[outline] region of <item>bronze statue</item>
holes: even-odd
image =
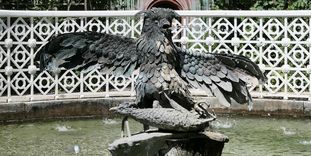
[[[194,119],[192,125],[199,125],[199,127],[188,129],[196,131],[204,129],[208,124],[203,125],[216,117],[207,110],[209,106],[204,103],[195,103],[192,98],[188,89],[189,84],[193,87],[201,89],[216,96],[221,104],[229,107],[232,99],[241,104],[246,103],[252,106],[252,99],[246,85],[247,78],[254,77],[261,81],[265,81],[266,78],[260,70],[258,66],[249,59],[243,56],[231,54],[217,53],[219,54],[193,52],[176,46],[173,42],[171,32],[172,20],[180,17],[174,10],[159,8],[154,8],[137,14],[144,16],[143,28],[139,39],[135,39],[109,34],[93,32],[82,32],[63,34],[54,38],[39,51],[36,58],[40,58],[40,68],[55,71],[62,67],[69,69],[76,69],[85,72],[96,69],[104,73],[112,73],[116,75],[130,75],[134,70],[139,69],[139,75],[135,84],[136,96],[136,100],[135,104],[123,104],[113,109],[117,112],[137,118],[145,118],[141,122],[147,125],[151,125],[165,129],[174,129],[172,126],[159,126],[165,122],[170,123],[181,119],[182,118],[175,119],[173,114],[187,115]],[[181,123],[181,127],[174,130],[184,131],[188,128],[183,128]],[[172,118],[170,119],[165,115],[172,112]],[[151,113],[165,113],[161,115]],[[149,111],[149,113],[144,113],[144,111]],[[138,116],[144,114],[146,116]],[[191,122],[187,126],[191,126]]]

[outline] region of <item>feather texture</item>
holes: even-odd
[[[139,55],[136,50],[136,40],[130,38],[102,33],[92,32],[82,32],[80,33],[69,33],[60,35],[55,37],[38,52],[36,56],[36,60],[40,60],[40,66],[41,70],[46,69],[51,70],[55,70],[56,68],[75,69],[81,70],[85,72],[91,71],[89,67],[96,65],[96,69],[98,69],[108,74],[113,74],[118,76],[123,75],[129,76],[133,71],[139,67]]]
[[[257,65],[247,58],[243,56],[236,55],[230,54],[209,54],[193,52],[180,48],[176,48],[178,51],[180,63],[181,77],[195,88],[199,88],[204,90],[207,92],[212,92],[219,100],[219,102],[225,106],[230,106],[231,98],[237,102],[242,104],[245,103],[252,104],[252,100],[246,86],[246,82],[251,79],[256,79],[263,80],[267,79],[259,69]]]

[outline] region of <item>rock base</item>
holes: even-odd
[[[221,156],[223,148],[225,143],[229,141],[228,137],[219,133],[213,132],[191,133],[175,133],[167,132],[151,131],[137,134],[130,137],[122,138],[116,140],[109,145],[109,150],[113,156],[144,156],[148,155],[153,156],[194,156]]]

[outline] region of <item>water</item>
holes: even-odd
[[[115,139],[120,137],[120,129],[121,119],[107,119],[101,120],[96,120],[59,121],[49,122],[41,122],[17,124],[0,125],[0,156],[13,155],[63,155],[110,155],[107,150],[108,144]],[[225,146],[223,153],[224,156],[288,156],[311,156],[311,119],[287,119],[231,117],[227,118],[223,117],[213,123],[213,127],[218,131],[230,137],[230,141]],[[142,130],[142,125],[134,121],[130,120],[131,131],[133,132]]]
[[[220,123],[223,123],[223,125],[228,125],[228,123],[231,123],[232,127],[226,128],[229,126],[214,126],[218,131],[223,133],[228,136],[229,136],[230,140],[225,146],[223,153],[224,156],[311,156],[311,119],[300,120],[302,119],[285,119],[263,118],[244,118],[236,117],[234,118],[224,119],[220,119]]]
[[[29,156],[27,155],[44,156],[55,155],[59,156],[82,155],[109,155],[109,151],[107,150],[108,144],[112,142],[115,139],[120,137],[121,121],[120,119],[113,120],[109,119],[101,120],[77,120],[65,121],[43,122],[28,123],[20,124],[0,125],[0,156],[8,156],[6,155],[15,156]],[[142,130],[142,126],[134,121],[131,121],[131,131],[137,131]]]

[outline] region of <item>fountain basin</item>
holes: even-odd
[[[117,97],[115,98],[102,98],[80,99],[55,100],[49,101],[36,101],[32,102],[10,103],[0,103],[0,122],[20,121],[31,120],[38,120],[54,118],[72,118],[105,117],[111,117],[116,115],[109,111],[110,108],[116,106],[121,103],[134,101],[133,97]],[[226,108],[219,104],[217,99],[212,97],[207,98],[205,97],[195,97],[195,100],[199,101],[203,101],[207,100],[210,101],[211,105],[217,114],[237,114],[241,115],[264,116],[277,116],[288,117],[311,118],[311,101],[284,100],[272,99],[254,99],[254,103],[253,110],[249,112],[247,105],[241,105],[234,102],[230,108]]]
[[[78,155],[110,155],[108,149],[108,145],[116,139],[120,138],[120,130],[121,118],[115,118],[111,119],[74,120],[60,120],[45,122],[41,121],[35,122],[13,123],[0,125],[0,152],[2,156],[11,155],[76,155],[75,151],[79,151]],[[217,131],[229,137],[230,141],[224,145],[223,156],[250,155],[311,155],[311,119],[293,119],[285,118],[259,117],[224,116],[218,118],[211,126]],[[142,125],[134,120],[129,120],[131,132],[138,132],[143,129]]]

